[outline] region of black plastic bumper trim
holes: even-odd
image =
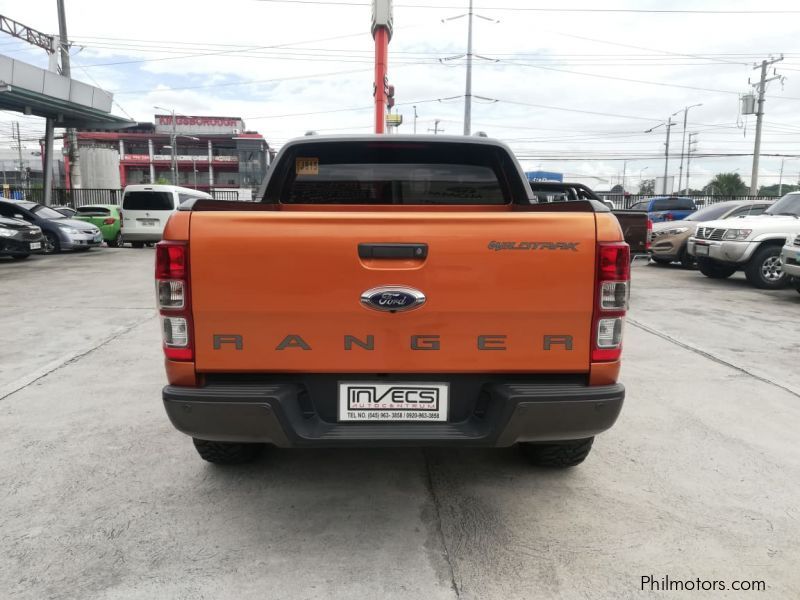
[[[190,436],[206,440],[241,442],[264,442],[283,447],[391,446],[509,446],[518,442],[571,440],[589,437],[611,428],[620,413],[625,394],[624,385],[590,386],[574,384],[490,383],[483,389],[489,396],[485,412],[457,422],[441,423],[341,423],[322,420],[318,415],[304,413],[301,400],[303,387],[295,384],[237,383],[233,384],[214,384],[198,388],[166,386],[162,395],[167,414],[175,427]]]

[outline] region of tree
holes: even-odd
[[[781,186],[780,184],[774,184],[760,187],[758,193],[759,196],[772,197],[779,197],[779,189],[782,195],[783,194],[800,190],[800,186],[785,183]]]
[[[639,189],[639,194],[653,194],[655,187],[655,179],[648,179],[640,182]]]
[[[736,196],[747,195],[749,190],[748,186],[743,182],[739,174],[734,172],[728,173],[719,173],[705,186],[704,191],[707,194],[725,196]]]

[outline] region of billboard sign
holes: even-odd
[[[524,173],[529,181],[542,182],[550,181],[553,182],[563,182],[563,174],[561,173],[542,171],[529,171]]]
[[[240,133],[244,130],[244,123],[241,118],[229,117],[199,116],[189,116],[175,115],[175,131],[179,134],[212,135],[234,135]],[[168,134],[173,132],[172,115],[154,115],[156,133]]]

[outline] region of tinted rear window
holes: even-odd
[[[658,199],[653,202],[652,210],[658,211],[669,210],[695,210],[695,204],[693,200],[689,198],[665,198],[661,199]]]
[[[85,216],[107,216],[111,214],[110,209],[102,207],[86,206],[76,208],[78,214]]]
[[[132,191],[125,194],[123,202],[123,209],[130,210],[174,210],[173,194],[169,192],[143,191]]]
[[[274,173],[266,192],[265,201],[298,204],[422,205],[427,204],[478,205],[508,204],[514,194],[521,194],[508,181],[516,181],[521,190],[522,184],[514,163],[503,149],[489,145],[446,143],[378,142],[348,142],[306,143],[290,149],[281,160],[282,171]]]

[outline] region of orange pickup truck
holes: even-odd
[[[623,327],[629,292],[629,251],[617,221],[603,204],[589,200],[538,205],[512,152],[500,142],[476,136],[311,136],[286,143],[273,163],[258,203],[193,200],[173,215],[156,250],[156,281],[168,383],[162,397],[173,426],[192,437],[201,458],[218,464],[253,460],[265,444],[286,447],[400,446],[520,446],[535,465],[562,467],[577,465],[588,455],[595,435],[612,426],[621,410],[625,389],[618,381]]]

